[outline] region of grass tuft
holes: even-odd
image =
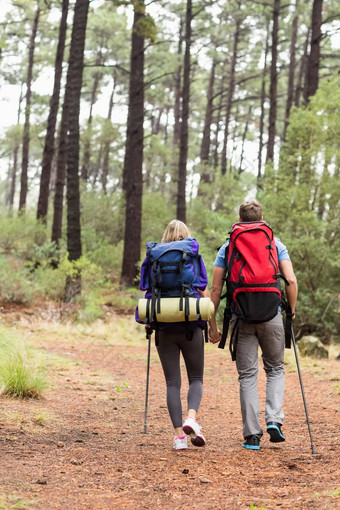
[[[2,327],[0,330],[0,394],[10,396],[16,398],[39,398],[42,392],[48,386],[42,365],[38,365],[31,352],[26,346],[23,340],[18,337],[11,331]]]

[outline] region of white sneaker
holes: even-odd
[[[202,433],[201,432],[201,427],[193,418],[189,417],[187,417],[182,427],[185,434],[190,435],[191,437],[191,441],[194,446],[200,447],[205,445],[206,441]]]
[[[173,448],[176,450],[184,450],[188,448],[187,439],[188,438],[184,435],[182,436],[178,436],[174,438],[174,443]]]

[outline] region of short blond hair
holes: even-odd
[[[263,217],[263,212],[262,205],[258,202],[256,200],[252,200],[252,201],[243,202],[240,206],[239,211],[239,216],[241,220],[241,221],[248,222],[257,221],[261,221]]]
[[[178,220],[172,220],[167,226],[164,232],[161,242],[169,242],[176,241],[190,237],[190,233],[188,228],[182,221]]]

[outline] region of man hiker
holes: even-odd
[[[258,345],[261,349],[264,368],[267,380],[266,389],[265,417],[266,429],[270,436],[270,442],[283,442],[285,438],[281,429],[284,416],[282,409],[284,394],[284,361],[285,333],[280,306],[274,305],[274,313],[272,318],[263,322],[245,322],[240,316],[240,310],[236,310],[232,303],[230,315],[231,337],[237,337],[234,346],[234,355],[239,376],[240,390],[240,399],[244,438],[243,447],[252,450],[259,450],[261,438],[263,434],[259,419],[260,412],[257,386],[258,366]],[[295,316],[295,306],[297,298],[297,282],[287,249],[280,240],[274,237],[277,250],[277,259],[279,271],[286,283],[286,292],[293,319]],[[210,295],[215,307],[215,315],[218,309],[226,272],[226,251],[230,241],[228,238],[226,243],[221,247],[215,260]],[[239,213],[240,228],[252,228],[250,222],[263,222],[262,205],[254,200],[240,204]],[[209,338],[212,343],[216,343],[220,340],[221,332],[216,328],[209,327]],[[274,252],[274,243],[269,242],[269,246],[264,246],[264,252]],[[268,292],[262,292],[260,299],[267,299]],[[244,296],[250,290],[248,285],[244,290]],[[261,290],[267,291],[269,286],[267,283]],[[266,262],[258,261],[260,269]],[[279,279],[279,274],[274,274],[275,278]],[[231,262],[227,261],[230,270]],[[258,229],[256,224],[253,231]],[[236,253],[236,259],[240,255]],[[241,282],[244,277],[240,276]],[[255,308],[261,309],[261,306]]]

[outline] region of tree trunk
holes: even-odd
[[[264,58],[264,65],[262,74],[261,95],[261,104],[260,125],[259,142],[258,163],[257,186],[259,187],[261,186],[260,182],[262,177],[262,155],[264,143],[263,141],[264,131],[265,108],[266,92],[266,84],[267,64],[267,60],[269,49],[269,23],[268,21],[266,36],[266,40]]]
[[[37,219],[43,219],[45,222],[47,217],[51,171],[54,152],[55,132],[59,104],[61,83],[63,60],[67,27],[67,20],[69,4],[69,0],[63,0],[62,5],[62,12],[59,29],[59,36],[55,62],[54,81],[53,91],[50,102],[50,110],[47,125],[47,129],[43,154],[42,165],[37,213]]]
[[[182,65],[179,65],[176,71],[175,78],[175,94],[174,117],[174,122],[173,141],[173,145],[177,146],[180,136],[181,107],[181,83]],[[183,35],[182,37],[183,26],[183,22],[181,18],[180,23],[179,37],[178,48],[178,55],[180,59],[182,54]]]
[[[15,141],[13,152],[13,161],[12,170],[10,178],[11,179],[10,184],[10,188],[7,200],[8,205],[10,214],[12,214],[16,187],[16,181],[18,169],[18,160],[19,156],[20,144],[19,136]],[[20,124],[21,110],[21,106],[23,99],[23,91],[21,86],[18,108],[17,115],[17,128]]]
[[[66,170],[67,151],[68,110],[68,105],[64,98],[61,122],[60,127],[58,150],[56,169],[55,185],[53,218],[51,239],[58,245],[62,234],[63,205]]]
[[[70,261],[79,259],[81,255],[80,216],[79,193],[79,122],[80,102],[84,61],[84,54],[87,20],[89,5],[89,0],[76,0],[70,54],[69,64],[65,94],[65,100],[68,104],[68,122],[67,169],[67,249]]]
[[[208,164],[210,151],[211,141],[211,129],[213,114],[214,80],[215,82],[215,70],[217,63],[215,58],[212,63],[208,87],[207,100],[204,125],[203,134],[200,153],[200,157],[202,165],[202,171],[200,179],[200,184],[209,184],[212,180],[212,176],[208,168]],[[201,196],[201,189],[199,185],[198,190],[198,196]]]
[[[326,219],[324,217],[326,212],[327,202],[327,186],[330,176],[328,166],[331,160],[331,157],[326,157],[325,159],[323,172],[320,181],[319,189],[318,200],[317,214],[320,220]]]
[[[320,55],[321,30],[322,18],[322,12],[323,0],[314,0],[312,12],[311,35],[311,46],[307,66],[306,84],[305,85],[304,97],[306,104],[309,100],[309,98],[315,94],[318,88],[319,75]]]
[[[140,258],[143,178],[142,174],[143,156],[143,139],[144,133],[143,129],[144,115],[144,37],[138,32],[138,25],[144,20],[145,14],[144,0],[134,1],[134,19],[132,31],[132,38],[130,68],[129,99],[129,106],[127,124],[127,130],[123,176],[123,189],[125,193],[126,204],[123,261],[121,280],[122,286],[133,285],[138,272],[137,265]]]
[[[10,177],[10,188],[8,198],[8,205],[11,212],[12,213],[13,206],[14,202],[15,191],[16,185],[16,179],[18,168],[18,164],[19,146],[17,143],[13,151],[13,162],[12,169]]]
[[[64,102],[67,106],[68,131],[67,152],[67,249],[70,262],[78,260],[82,255],[81,242],[80,211],[79,176],[79,123],[80,101],[84,60],[84,54],[87,20],[89,5],[89,0],[76,0],[70,50],[69,65],[68,69]],[[68,277],[66,281],[65,292],[65,301],[68,302],[81,291],[81,280],[80,271],[73,277]]]
[[[307,36],[305,40],[304,46],[304,50],[303,55],[300,61],[299,71],[298,74],[296,87],[295,91],[294,104],[298,108],[300,104],[300,97],[303,92],[304,87],[303,82],[303,78],[305,77],[308,58],[308,51],[310,32],[310,28],[307,33]]]
[[[213,163],[214,169],[218,169],[219,159],[219,135],[221,123],[222,114],[223,100],[223,96],[224,86],[225,76],[222,76],[220,89],[219,96],[219,102],[217,110],[216,118],[215,141],[214,148]]]
[[[278,40],[279,19],[280,5],[280,0],[274,0],[273,17],[272,40],[271,63],[270,88],[270,101],[269,124],[268,140],[266,162],[273,161],[274,157],[274,151],[276,131],[277,105],[277,81],[278,77],[277,68]]]
[[[231,141],[232,148],[231,149],[229,161],[229,171],[232,172],[233,166],[233,158],[236,153],[238,145],[238,139],[239,121],[238,123],[239,113],[240,103],[238,102],[237,101],[236,108],[234,115],[234,123],[233,130],[231,134],[231,137],[228,133],[228,137]],[[228,170],[228,159],[227,161],[227,172]],[[236,167],[236,163],[234,166]]]
[[[161,124],[161,120],[164,109],[161,106],[158,110],[158,112],[156,108],[156,114],[153,114],[151,118],[151,131],[152,135],[158,135],[160,131]]]
[[[245,146],[249,124],[250,119],[251,115],[252,108],[253,107],[249,106],[248,113],[246,119],[244,130],[242,138],[242,142],[240,160],[238,173],[241,174],[243,170],[242,168],[244,156]]]
[[[99,148],[97,156],[95,166],[94,164],[94,169],[92,183],[92,189],[95,191],[98,178],[100,171],[102,159],[103,149],[103,144],[101,143]]]
[[[205,119],[202,139],[200,153],[200,158],[202,163],[205,162],[207,163],[209,159],[211,140],[211,128],[213,113],[214,84],[215,80],[215,71],[217,62],[214,58],[212,65],[210,75],[207,96],[207,101],[205,115]]]
[[[28,66],[26,82],[26,96],[25,117],[23,138],[22,157],[22,163],[21,184],[19,204],[19,211],[25,208],[28,188],[28,168],[29,154],[30,132],[30,121],[31,99],[32,91],[31,91],[33,75],[34,56],[35,46],[35,41],[37,33],[40,14],[41,11],[39,5],[39,0],[37,3],[37,8],[34,19],[32,28],[32,32],[30,40],[29,49]]]
[[[183,78],[182,103],[182,113],[180,131],[180,147],[177,190],[177,219],[186,222],[186,178],[187,166],[188,144],[188,124],[189,114],[190,92],[190,65],[191,37],[192,29],[191,25],[192,19],[192,0],[187,0],[186,13],[185,47]]]
[[[298,26],[298,0],[296,0],[295,5],[295,13],[292,26],[291,40],[290,49],[290,57],[289,72],[288,87],[286,107],[285,114],[283,134],[283,142],[286,138],[287,127],[288,127],[290,111],[293,104],[294,88],[294,79],[296,60],[296,46]]]
[[[83,162],[81,170],[81,180],[87,181],[89,177],[90,164],[91,154],[91,133],[92,129],[93,107],[97,98],[97,93],[102,73],[100,72],[95,73],[91,92],[90,107],[89,115],[87,123],[87,130],[85,135],[85,139],[83,157]],[[95,65],[98,66],[102,64],[102,56],[100,52],[96,57]]]
[[[109,163],[110,149],[110,145],[111,145],[109,141],[106,141],[104,147],[104,154],[102,174],[102,185],[103,191],[106,195],[107,189],[107,180],[109,172]],[[109,105],[107,117],[108,120],[111,121],[113,108],[113,103],[115,88],[115,79],[114,77],[113,88],[110,97],[109,101]]]
[[[236,22],[233,43],[233,48],[231,60],[230,64],[229,77],[229,83],[227,95],[227,101],[225,121],[224,134],[223,146],[221,158],[221,169],[222,175],[225,175],[227,168],[227,149],[229,129],[229,125],[231,112],[232,100],[234,90],[235,70],[237,58],[238,44],[240,32],[240,28],[241,20],[238,18]]]

